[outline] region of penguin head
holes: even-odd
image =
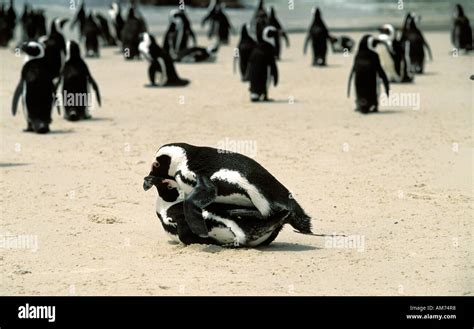
[[[81,57],[81,54],[79,45],[74,41],[72,40],[67,42],[66,46],[67,60],[73,59],[77,59]]]
[[[379,31],[381,35],[386,35],[386,38],[391,41],[395,40],[396,35],[394,26],[390,24],[385,24],[377,29]]]
[[[314,16],[314,20],[317,21],[321,20],[321,12],[319,8],[320,7],[314,7],[312,10],[312,12]]]
[[[375,49],[377,45],[381,42],[379,39],[367,34],[368,35],[364,35],[359,43],[359,52],[370,51],[376,52],[375,51]]]
[[[21,45],[20,49],[27,55],[25,62],[26,62],[32,59],[35,59],[44,57],[45,50],[43,45],[41,43],[34,41],[28,41],[30,42],[25,42]]]
[[[266,26],[263,31],[262,33],[262,37],[263,41],[269,43],[274,47],[276,47],[276,39],[278,36],[279,35],[277,30],[275,27],[271,26]]]
[[[460,4],[456,4],[455,15],[455,17],[464,17],[464,15],[465,17],[463,8]]]
[[[178,200],[180,196],[179,190],[178,190],[176,182],[172,180],[165,180],[161,181],[161,180],[157,182],[153,185],[157,188],[160,198],[167,202],[174,202]]]

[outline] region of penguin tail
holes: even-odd
[[[311,217],[305,213],[305,212],[298,203],[294,200],[294,203],[293,203],[291,212],[288,219],[289,219],[288,223],[295,229],[301,233],[306,234],[312,234],[311,225]]]

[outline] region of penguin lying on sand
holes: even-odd
[[[253,214],[257,212],[257,208],[251,208],[226,204],[213,203],[203,209],[200,216],[205,223],[208,233],[208,237],[201,237],[193,233],[186,221],[184,213],[183,200],[180,196],[180,194],[175,182],[171,181],[163,181],[153,176],[151,177],[146,177],[147,184],[152,184],[157,188],[158,194],[156,202],[156,213],[166,233],[168,233],[172,240],[186,244],[211,244],[234,247],[255,247],[270,244],[277,236],[283,227],[287,222],[288,212],[284,211],[269,218],[255,217],[249,217],[245,215],[246,213]]]
[[[184,86],[190,83],[188,80],[182,79],[178,76],[172,59],[169,54],[160,47],[156,42],[154,36],[148,33],[142,33],[140,36],[139,51],[150,63],[148,74],[152,86],[156,86],[155,77],[156,73],[160,73],[160,80],[158,83],[159,86]]]
[[[219,44],[217,43],[206,48],[202,47],[193,47],[184,49],[178,52],[175,59],[175,62],[188,63],[211,62],[215,62],[217,58],[217,53],[219,49]]]
[[[347,50],[350,54],[351,53],[353,48],[355,45],[355,43],[353,39],[347,36],[343,35],[341,36],[330,36],[331,47],[334,54],[335,53],[343,53]]]
[[[186,222],[193,233],[202,237],[209,237],[209,231],[202,217],[203,209],[214,203],[220,203],[253,208],[257,210],[234,211],[233,214],[249,217],[260,218],[264,221],[284,212],[288,212],[286,219],[289,224],[301,233],[311,233],[311,220],[287,189],[273,176],[264,168],[254,160],[240,154],[207,147],[199,147],[183,143],[175,143],[162,146],[156,154],[150,173],[145,179],[143,186],[146,191],[158,181],[175,183],[177,188],[184,193],[183,208]]]

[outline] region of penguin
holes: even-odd
[[[278,82],[278,70],[276,62],[275,44],[278,33],[276,29],[272,26],[267,26],[258,41],[257,45],[253,50],[249,58],[244,81],[250,81],[250,98],[253,103],[263,99],[263,101],[269,101],[268,94],[268,89],[273,78],[274,86],[277,86]]]
[[[23,42],[34,41],[45,35],[46,35],[46,19],[43,10],[35,9],[37,10],[32,9],[29,4],[25,3],[23,12],[21,17],[22,33],[22,38]]]
[[[142,33],[140,36],[139,51],[150,63],[148,74],[150,82],[152,86],[157,86],[155,80],[155,76],[158,71],[160,74],[160,80],[158,83],[159,86],[185,86],[189,84],[189,81],[179,77],[175,69],[173,61],[169,54],[158,45],[153,35],[146,33]]]
[[[285,224],[288,216],[289,212],[285,211],[267,218],[247,216],[244,215],[248,213],[252,215],[259,212],[256,208],[252,208],[227,204],[213,203],[202,209],[201,214],[198,214],[205,223],[208,233],[208,237],[201,237],[193,233],[190,228],[185,219],[183,204],[184,203],[175,182],[169,181],[164,182],[152,176],[146,176],[145,181],[155,186],[158,192],[156,203],[156,213],[165,231],[173,241],[185,244],[209,244],[233,247],[254,247],[268,245],[275,239]]]
[[[331,39],[327,28],[321,17],[321,13],[320,9],[316,7],[317,8],[313,9],[314,17],[313,21],[309,29],[304,45],[304,54],[306,54],[308,45],[311,41],[312,44],[313,52],[313,66],[326,66],[327,41]]]
[[[378,29],[380,33],[378,38],[381,42],[377,45],[376,49],[383,68],[390,82],[402,83],[403,82],[413,82],[414,77],[410,70],[409,45],[403,47],[400,41],[397,40],[395,28],[390,24],[385,24]]]
[[[276,12],[273,6],[271,6],[270,9],[269,21],[269,25],[275,27],[277,31],[278,35],[279,36],[275,39],[276,41],[275,50],[277,59],[280,59],[281,49],[281,40],[280,42],[281,37],[283,37],[285,41],[287,49],[290,46],[289,39],[287,34],[281,25],[281,24],[276,16]]]
[[[256,38],[258,39],[262,34],[265,27],[269,25],[269,18],[267,13],[265,9],[264,2],[263,0],[259,0],[259,2],[257,6],[253,16],[250,23],[250,28],[252,32],[253,33],[254,33]]]
[[[99,13],[97,13],[94,15],[97,21],[100,33],[105,45],[110,47],[118,45],[117,44],[115,39],[110,32],[109,23],[106,17]]]
[[[51,23],[50,31],[48,36],[40,37],[40,41],[44,42],[45,46],[45,57],[48,63],[49,68],[53,78],[58,78],[63,65],[66,52],[66,44],[65,39],[62,33],[62,29],[68,20],[69,19],[63,19],[55,18]]]
[[[233,28],[228,17],[224,11],[224,5],[219,2],[221,1],[212,0],[209,7],[210,9],[207,15],[202,19],[201,25],[203,28],[208,21],[210,26],[208,33],[208,38],[215,36],[218,38],[220,44],[225,44],[226,46],[229,42],[229,36],[231,31],[233,31]]]
[[[355,44],[355,41],[351,38],[345,35],[334,37],[336,36],[330,36],[331,48],[334,54],[335,53],[343,53],[347,50],[350,54]]]
[[[98,85],[92,76],[87,65],[81,57],[79,45],[74,41],[68,41],[67,46],[67,58],[63,70],[62,70],[59,84],[60,94],[65,96],[62,101],[65,110],[64,115],[65,119],[71,121],[77,121],[81,119],[90,119],[91,117],[89,113],[90,95],[90,85],[94,90],[99,106],[101,106],[101,99]],[[70,95],[74,96],[74,101],[70,103]]]
[[[250,56],[252,52],[256,47],[257,43],[249,34],[247,29],[247,25],[243,24],[241,31],[241,37],[237,47],[238,53],[234,55],[234,62],[233,67],[235,73],[236,64],[238,60],[239,64],[239,67],[241,75],[241,81],[247,81],[248,79],[246,76],[247,68]]]
[[[124,22],[121,12],[121,7],[119,3],[115,2],[113,2],[110,6],[109,12],[109,16],[111,17],[115,30],[115,38],[120,41],[121,41],[121,32],[125,23]]]
[[[188,63],[211,62],[215,62],[217,58],[217,53],[219,49],[219,43],[216,43],[206,48],[202,47],[193,47],[184,49],[179,51],[175,59],[175,62]]]
[[[20,80],[15,90],[12,103],[12,115],[16,115],[19,100],[22,99],[23,110],[27,124],[25,131],[43,134],[49,132],[49,126],[51,122],[51,112],[54,100],[54,95],[53,78],[47,64],[44,46],[38,42],[31,41],[22,44],[21,49],[26,55],[24,63],[22,68]]]
[[[0,47],[7,47],[10,41],[13,39],[16,25],[16,13],[14,9],[14,5],[13,0],[10,0],[10,4],[8,9],[5,8],[3,3],[1,4],[0,9]]]
[[[404,47],[404,51],[408,52],[410,60],[411,66],[411,71],[421,75],[424,71],[424,66],[425,56],[424,49],[426,48],[431,61],[433,60],[431,50],[429,45],[426,41],[421,32],[418,28],[415,21],[416,17],[413,13],[408,13],[406,17],[405,22],[400,41]]]
[[[262,166],[252,159],[238,153],[229,152],[207,147],[202,147],[181,143],[172,143],[161,146],[157,152],[149,174],[144,181],[143,188],[148,191],[153,185],[153,180],[169,181],[176,183],[176,187],[184,194],[183,208],[185,220],[192,232],[201,237],[209,237],[209,232],[205,222],[202,217],[202,210],[214,203],[253,208],[257,210],[233,211],[234,215],[260,218],[264,221],[275,215],[287,212],[285,219],[292,227],[304,234],[311,234],[311,219],[292,196],[288,189],[284,186]]]
[[[86,19],[84,23],[83,32],[84,38],[85,36],[85,41],[86,57],[96,57],[96,58],[100,57],[99,42],[99,36],[101,35],[101,31],[99,25],[100,24],[92,12],[90,12]]]
[[[458,49],[462,49],[468,52],[473,49],[472,34],[472,30],[470,24],[469,19],[465,16],[463,8],[460,4],[457,4],[451,33],[451,39],[454,46]]]
[[[177,58],[179,52],[189,47],[189,42],[192,41],[193,46],[197,46],[196,37],[192,29],[190,21],[186,14],[184,10],[172,10],[169,15],[170,23],[164,37],[163,49],[168,52],[173,59]]]
[[[73,30],[76,25],[78,26],[79,38],[81,41],[84,36],[84,29],[87,17],[86,18],[86,14],[84,0],[81,0],[80,3],[79,7],[70,25],[70,29]]]
[[[350,73],[348,83],[348,98],[350,95],[351,81],[354,74],[355,76],[356,102],[356,111],[358,111],[365,114],[371,111],[378,112],[378,83],[377,78],[380,77],[383,81],[387,97],[389,94],[389,81],[382,67],[377,53],[375,49],[380,40],[370,35],[364,35],[359,43],[358,51],[355,57],[353,66]]]
[[[122,50],[125,59],[130,60],[135,58],[139,58],[139,51],[138,47],[140,40],[140,34],[146,32],[147,28],[144,19],[137,15],[134,5],[129,10],[128,14],[127,19],[121,31]]]

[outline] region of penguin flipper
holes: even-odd
[[[377,74],[378,72],[378,74],[381,78],[383,82],[385,90],[387,96],[389,96],[389,82],[384,70],[383,69],[379,61],[378,66]]]
[[[288,36],[286,32],[282,30],[282,35],[285,40],[286,46],[288,49],[290,46],[290,44]]]
[[[351,82],[353,77],[354,71],[354,67],[352,67],[349,77],[348,82],[347,95],[348,99],[350,96]]]
[[[89,81],[93,88],[95,92],[99,106],[101,106],[101,99],[100,92],[98,86],[96,82],[92,77],[93,76],[89,76]]]
[[[278,82],[278,69],[276,63],[276,62],[273,58],[271,65],[271,73],[273,77],[274,81],[274,86],[277,86]]]
[[[309,32],[305,40],[304,45],[304,54],[306,54],[310,39],[311,37]]]
[[[217,197],[217,187],[212,183],[208,177],[202,176],[196,176],[197,183],[190,195],[184,200],[183,204],[185,219],[192,232],[202,237],[208,237],[208,230],[202,215],[202,209],[212,203]]]
[[[20,81],[15,90],[13,99],[12,104],[12,112],[13,116],[15,116],[17,111],[18,103],[18,102],[23,91],[23,85],[22,81]]]

